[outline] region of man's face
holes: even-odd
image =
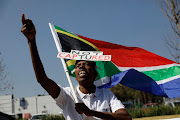
[[[79,82],[77,83],[84,84],[93,84],[94,81],[96,77],[96,73],[95,66],[91,63],[93,62],[87,61],[82,61],[78,62],[75,66],[75,70],[76,80]]]

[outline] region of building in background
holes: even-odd
[[[0,96],[0,111],[9,115],[14,115],[20,118],[24,118],[28,119],[32,116],[36,114],[52,114],[59,115],[63,112],[62,111],[56,104],[56,103],[52,97],[48,95],[38,96],[34,97],[18,98],[14,99],[13,96],[14,95],[7,95],[3,96]]]

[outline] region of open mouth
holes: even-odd
[[[86,76],[87,74],[87,72],[85,71],[80,71],[79,74],[80,77]]]

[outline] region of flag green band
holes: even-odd
[[[174,66],[164,69],[155,70],[149,71],[143,71],[145,72],[141,71],[142,72],[152,78],[156,81],[161,81],[161,80],[169,78],[180,74],[180,66]],[[173,71],[175,72],[170,72]],[[167,74],[168,73],[170,74]]]
[[[57,32],[57,30],[62,31],[68,33],[72,35],[75,35],[76,37],[76,35],[69,32],[65,30],[54,25],[54,27],[56,30]]]

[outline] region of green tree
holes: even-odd
[[[156,102],[160,103],[164,100],[163,99],[161,96],[157,96],[152,94],[143,92],[141,91],[126,87],[126,86],[119,84],[115,86],[111,88],[110,88],[112,92],[116,95],[116,97],[122,101],[136,101],[136,103],[138,103],[138,99],[140,100],[141,104],[144,104],[150,102]]]

